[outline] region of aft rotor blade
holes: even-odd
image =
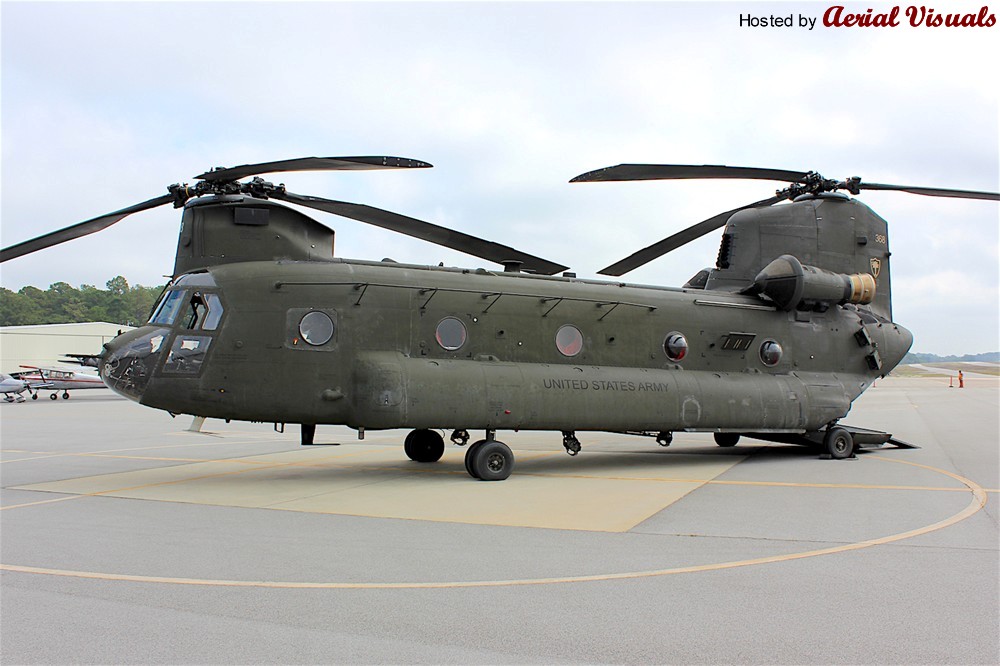
[[[645,248],[634,253],[628,257],[599,271],[599,274],[615,276],[620,276],[637,268],[673,250],[713,231],[725,225],[729,218],[737,212],[745,209],[771,206],[787,197],[776,196],[771,198],[724,212],[685,229]]]
[[[858,184],[859,189],[864,190],[901,191],[910,193],[928,196],[990,200],[995,201],[1000,201],[1000,193],[936,188],[905,186],[862,182]]]
[[[209,181],[233,181],[249,176],[269,173],[299,171],[338,170],[362,170],[408,168],[428,168],[433,165],[422,161],[405,158],[382,156],[362,156],[358,157],[308,157],[215,169],[196,176],[197,179]]]
[[[410,217],[365,205],[294,194],[289,192],[275,192],[271,196],[278,199],[353,219],[410,236],[500,264],[507,262],[521,263],[521,270],[547,275],[552,275],[569,268],[506,246]]]
[[[622,164],[588,172],[575,177],[569,182],[631,181],[640,180],[683,179],[748,179],[771,180],[785,182],[804,182],[808,172],[748,167],[732,167],[720,165],[668,165],[646,164]]]
[[[64,228],[0,250],[0,263],[87,235],[100,231],[120,221],[128,215],[157,207],[174,201],[173,195],[167,194],[136,205]]]

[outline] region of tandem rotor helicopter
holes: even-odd
[[[1000,200],[998,193],[829,180],[814,172],[719,166],[624,164],[579,175],[572,182],[678,179],[757,179],[789,183],[773,196],[706,219],[601,270],[602,275],[619,276],[712,231],[725,226],[715,267],[701,271],[679,289],[578,278],[564,266],[503,245],[374,207],[295,194],[259,176],[277,172],[427,168],[431,164],[398,157],[313,157],[214,169],[199,175],[194,185],[170,185],[165,195],[2,249],[0,263],[106,228],[132,214],[168,204],[183,210],[173,276],[146,324],[109,342],[97,360],[102,378],[114,391],[141,404],[179,414],[248,421],[301,424],[301,443],[312,444],[317,423],[347,425],[363,436],[366,429],[410,428],[403,447],[410,460],[431,464],[443,456],[445,429],[454,444],[467,445],[472,429],[486,432],[465,453],[468,474],[483,480],[505,480],[514,468],[514,453],[496,437],[501,430],[557,430],[569,454],[580,452],[579,431],[606,431],[650,436],[666,447],[676,431],[713,433],[718,446],[733,446],[743,437],[819,447],[834,459],[851,457],[856,447],[907,446],[887,433],[839,425],[855,398],[899,363],[913,342],[910,332],[892,321],[888,223],[852,196],[864,190],[891,190],[931,196]],[[494,262],[503,269],[467,269],[336,258],[333,230],[281,202],[291,203],[386,228]],[[259,383],[262,368],[273,381]]]

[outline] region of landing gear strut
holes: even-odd
[[[513,469],[514,463],[514,455],[508,446],[495,439],[495,430],[486,430],[486,439],[477,441],[467,449],[465,459],[465,467],[470,476],[485,481],[496,481],[503,480],[509,477]]]
[[[582,450],[582,445],[576,437],[574,432],[570,431],[563,431],[563,445],[570,456],[575,456]]]

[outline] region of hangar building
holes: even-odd
[[[131,327],[105,322],[87,322],[80,323],[36,325],[0,327],[0,372],[7,373],[21,371],[20,365],[50,366],[64,364],[60,359],[67,353],[84,354],[97,354],[101,352],[103,344]]]

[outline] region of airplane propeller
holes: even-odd
[[[1000,200],[1000,194],[991,192],[922,187],[862,182],[858,176],[841,181],[823,178],[819,173],[748,167],[732,167],[720,165],[687,165],[622,164],[581,174],[569,182],[599,182],[645,180],[700,179],[753,179],[782,181],[792,183],[789,187],[777,191],[774,197],[739,207],[711,217],[638,251],[598,272],[605,275],[620,276],[715,230],[724,226],[732,215],[742,210],[767,207],[802,195],[845,190],[855,195],[865,190],[900,191],[927,196],[993,200]]]
[[[309,157],[212,169],[195,177],[199,181],[192,185],[176,184],[168,186],[168,194],[31,239],[0,250],[1,263],[105,229],[132,214],[172,203],[175,208],[183,207],[189,199],[206,195],[248,194],[258,198],[274,198],[356,220],[434,243],[503,265],[519,264],[522,270],[550,275],[565,270],[566,266],[542,259],[506,246],[413,218],[370,206],[293,194],[286,191],[283,185],[275,185],[257,177],[261,174],[284,172],[326,170],[346,171],[408,168],[430,168],[432,164],[407,158],[380,156],[361,157]],[[250,182],[237,182],[247,176],[255,176]]]

